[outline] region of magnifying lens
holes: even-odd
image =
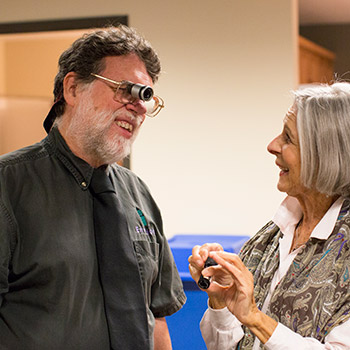
[[[211,281],[211,277],[206,277],[201,274],[201,275],[197,283],[198,286],[202,289],[208,289],[210,285]],[[212,266],[218,265],[216,261],[213,259],[209,257],[208,258],[205,262],[204,267],[205,268]]]
[[[131,95],[133,97],[136,99],[139,99],[145,101],[150,101],[152,98],[154,94],[153,90],[150,86],[139,84],[128,83],[128,88],[127,86],[128,91]]]

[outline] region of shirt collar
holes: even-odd
[[[49,146],[60,160],[65,166],[72,175],[82,189],[85,190],[88,188],[94,168],[82,159],[78,157],[72,152],[62,136],[59,131],[57,127],[54,126],[50,131],[48,138]]]
[[[277,211],[273,218],[273,222],[279,227],[284,234],[293,234],[296,225],[300,220],[302,216],[301,208],[299,202],[296,198],[287,196],[283,201]],[[320,221],[316,226],[312,232],[310,237],[314,238],[323,239],[327,239],[332,232],[336,222],[339,215],[340,210],[344,201],[344,197],[339,197],[332,205]]]

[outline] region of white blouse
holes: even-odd
[[[264,345],[267,350],[293,350],[298,349],[309,350],[343,350],[350,349],[350,319],[339,326],[335,327],[325,338],[325,345],[314,338],[303,337],[293,331],[279,322],[275,330],[269,339]],[[207,346],[207,350],[231,350],[236,349],[236,346],[243,336],[243,332],[241,324],[231,312],[227,308],[221,309],[213,309],[208,307],[200,323],[200,327],[203,338]],[[292,243],[295,227],[299,221],[302,215],[301,209],[297,200],[292,197],[287,197],[280,206],[273,219],[284,235],[280,240],[280,263],[272,281],[270,290],[264,303],[262,309],[263,313],[267,310],[273,291],[278,283],[286,273],[290,265],[297,254],[300,248],[290,253],[290,248]],[[327,239],[332,232],[341,208],[344,198],[339,198],[329,209],[313,231],[311,236],[320,239]],[[252,350],[259,350],[260,342],[257,336]]]

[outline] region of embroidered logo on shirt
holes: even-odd
[[[143,213],[140,209],[137,208],[137,211],[141,219],[143,225],[141,226],[136,225],[135,228],[137,233],[141,234],[145,234],[154,235],[155,233],[155,232],[154,228],[150,228]]]

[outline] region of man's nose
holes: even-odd
[[[126,104],[126,108],[130,111],[131,111],[137,114],[138,115],[145,115],[147,111],[146,105],[145,102],[139,99],[137,99],[132,102],[128,102],[130,103]]]

